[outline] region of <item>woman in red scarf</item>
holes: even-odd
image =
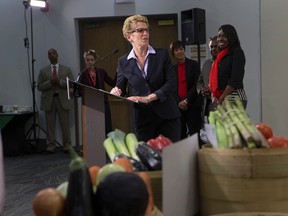
[[[245,62],[246,62],[244,53],[240,45],[240,42],[235,28],[231,24],[227,24],[221,26],[218,30],[217,40],[218,46],[219,51],[216,59],[213,64],[210,72],[209,83],[210,90],[212,94],[213,98],[213,106],[215,107],[223,102],[225,98],[229,95],[229,99],[233,102],[235,99],[235,97],[239,97],[243,104],[246,109],[247,103],[247,99],[246,94],[244,88],[243,81],[245,70]]]

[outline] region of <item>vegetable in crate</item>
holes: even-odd
[[[114,164],[115,163],[119,165],[124,168],[125,171],[127,172],[131,172],[135,171],[133,169],[133,165],[129,159],[125,157],[121,157],[123,158],[116,158],[118,159],[114,160]]]
[[[169,138],[168,138],[162,135],[160,135],[154,139],[151,139],[147,141],[147,144],[153,148],[161,152],[163,151],[163,148],[173,143],[172,142]]]
[[[82,157],[78,156],[72,146],[68,146],[68,150],[72,159],[69,166],[70,171],[69,178],[68,190],[66,199],[65,206],[66,215],[73,216],[95,216],[93,205],[94,199],[93,189],[90,175],[87,166],[84,161]]]
[[[137,174],[144,182],[147,188],[149,195],[149,199],[145,214],[145,216],[151,216],[152,210],[153,212],[154,204],[154,198],[152,189],[151,180],[151,179],[148,173],[146,172],[137,172]]]
[[[148,169],[149,170],[161,170],[162,168],[162,153],[154,149],[146,143],[143,142],[138,145],[136,152],[141,161]]]
[[[33,200],[32,206],[34,214],[37,216],[63,216],[64,214],[64,206],[65,200],[64,198],[59,191],[54,188],[47,188],[40,190],[36,195]]]
[[[139,142],[135,134],[133,133],[128,133],[125,137],[125,143],[127,147],[132,158],[136,159],[136,160],[140,161],[140,159],[138,157],[136,153],[136,149],[139,143]]]
[[[107,137],[104,141],[103,143],[104,149],[105,149],[107,154],[109,157],[110,161],[113,161],[114,158],[117,154],[118,153],[114,145],[113,141],[111,137]]]
[[[272,137],[273,137],[273,132],[272,128],[267,124],[262,122],[261,123],[257,123],[256,126],[256,127],[263,135],[267,140]]]
[[[129,160],[133,166],[133,170],[136,171],[146,171],[148,170],[146,166],[139,160],[141,159],[137,160],[136,160],[133,158],[123,154],[116,154],[116,155],[113,160],[114,161],[118,160],[120,158],[125,158],[129,159]]]
[[[275,136],[270,138],[269,137],[268,142],[270,147],[273,148],[287,148],[288,146],[288,138],[281,136]]]
[[[100,166],[94,165],[89,167],[89,172],[93,188],[95,186],[96,186],[97,181],[97,177],[98,173],[101,168]]]
[[[114,146],[118,153],[120,153],[124,154],[128,156],[131,156],[126,146],[125,141],[125,133],[122,131],[118,129],[115,129],[115,130],[108,133],[107,136],[112,139]]]
[[[109,175],[116,172],[125,172],[125,169],[121,166],[115,163],[111,163],[104,165],[99,171],[97,175],[96,181],[97,181],[96,185],[98,186],[100,183],[102,181]]]

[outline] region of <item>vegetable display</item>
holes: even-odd
[[[129,160],[133,166],[133,171],[145,171],[149,170],[153,171],[162,169],[162,152],[165,147],[173,143],[171,140],[162,135],[160,135],[154,139],[151,139],[146,143],[138,140],[135,134],[131,132],[126,134],[122,131],[118,129],[114,129],[116,130],[112,131],[107,135],[108,137],[104,140],[103,145],[112,163],[119,158],[125,158]]]
[[[208,119],[210,125],[214,126],[217,142],[217,147],[220,148],[288,148],[288,137],[279,136],[275,135],[273,130],[271,126],[266,123],[262,122],[254,124],[245,111],[245,110],[240,99],[236,97],[235,99],[235,103],[230,102],[229,99],[225,99],[221,106],[220,104],[216,110],[210,112]]]
[[[229,99],[225,99],[221,105],[219,105],[215,111],[211,111],[208,118],[210,124],[215,126],[217,140],[219,148],[241,148],[245,147],[249,148],[270,147],[267,141],[261,132],[257,128],[245,111],[245,110],[240,99],[236,97],[235,99],[235,103],[230,102]]]
[[[93,165],[88,168],[82,158],[77,155],[74,149],[69,149],[72,158],[69,167],[69,180],[62,183],[56,188],[46,188],[39,191],[35,196],[33,202],[33,211],[36,216],[57,216],[88,215],[98,215],[98,208],[100,208],[97,198],[100,195],[97,195],[97,187],[99,188],[100,183],[105,181],[106,177],[113,173],[125,172],[128,173],[134,173],[133,166],[130,160],[125,157],[117,157],[114,162],[105,165],[101,167],[96,165]],[[142,179],[146,186],[149,194],[149,203],[147,204],[145,216],[151,216],[157,213],[158,216],[163,215],[154,204],[154,200],[152,190],[150,177],[148,173],[144,172],[135,172],[135,175],[138,175]],[[95,190],[92,190],[92,181]],[[128,198],[131,195],[127,194]]]
[[[35,196],[33,204],[33,210],[36,216],[93,216],[98,215],[97,212],[100,207],[98,202],[97,187],[100,188],[101,182],[105,182],[105,179],[113,173],[124,172],[138,174],[144,182],[149,192],[149,203],[147,207],[145,216],[150,216],[157,212],[157,215],[163,215],[154,204],[154,200],[151,185],[151,181],[149,175],[146,171],[162,170],[162,153],[146,143],[138,140],[134,133],[127,134],[117,129],[111,132],[103,142],[103,145],[111,161],[102,167],[95,165],[88,167],[83,158],[78,155],[72,146],[68,148],[71,158],[69,165],[69,178],[55,188],[51,188],[40,190]],[[161,135],[154,139],[159,139],[162,143],[164,147],[171,144],[169,139]]]

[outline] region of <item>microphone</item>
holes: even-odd
[[[93,67],[94,66],[108,57],[112,55],[117,53],[119,50],[117,47],[116,49],[115,49],[111,52],[107,54],[98,60],[92,65],[88,67],[87,66],[84,70],[80,71],[80,72],[77,77],[76,82],[79,82],[79,80],[83,72],[89,68],[89,67]]]

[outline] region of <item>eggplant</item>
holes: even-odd
[[[136,171],[145,171],[149,170],[147,168],[142,162],[135,159],[131,157],[124,154],[118,153],[119,154],[115,154],[117,155],[115,156],[113,161],[117,160],[119,158],[125,158],[130,159],[128,160],[132,163],[133,167],[133,170]]]
[[[136,151],[136,153],[143,164],[151,171],[162,170],[162,155],[160,151],[154,149],[146,143],[141,143],[137,146]]]
[[[82,157],[78,156],[73,147],[69,146],[68,150],[72,158],[69,167],[70,171],[69,176],[68,190],[66,199],[65,204],[65,211],[67,216],[95,216],[95,210],[93,206],[94,201],[95,201],[92,184],[88,168],[84,161]]]

